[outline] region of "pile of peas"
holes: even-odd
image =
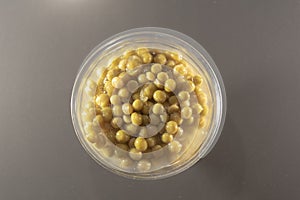
[[[84,130],[86,133],[86,139],[100,149],[103,156],[108,157],[115,155],[121,158],[120,167],[132,167],[134,163],[136,168],[140,171],[146,171],[151,169],[151,162],[145,154],[158,151],[166,146],[169,153],[179,154],[182,150],[182,143],[175,137],[183,137],[185,126],[196,127],[193,129],[203,128],[206,124],[205,116],[208,114],[207,96],[201,87],[203,80],[201,76],[193,72],[186,62],[178,54],[154,49],[139,48],[139,49],[126,52],[121,56],[112,61],[107,68],[99,73],[99,79],[97,83],[91,80],[87,80],[85,90],[86,94],[94,100],[87,103],[82,114],[82,119],[85,123]],[[114,151],[111,147],[112,144],[117,147]]]

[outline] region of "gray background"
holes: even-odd
[[[300,135],[299,131],[300,119],[300,1],[242,1],[212,0],[194,1],[152,0],[148,1],[128,0],[55,0],[25,1],[1,0],[0,5],[0,169],[0,199],[6,200],[17,199],[181,199],[285,199],[299,199],[300,170]],[[226,86],[228,101],[228,112],[223,132],[213,151],[204,159],[185,172],[167,179],[156,181],[134,181],[119,177],[101,168],[86,154],[75,136],[70,118],[70,98],[72,85],[80,64],[93,47],[111,35],[131,28],[145,26],[158,26],[178,30],[192,37],[204,46],[218,65]]]

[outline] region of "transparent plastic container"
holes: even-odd
[[[166,178],[179,173],[187,169],[209,153],[219,138],[224,123],[226,111],[226,101],[225,90],[221,76],[213,60],[201,45],[191,38],[183,34],[173,30],[162,28],[147,27],[133,29],[114,35],[101,43],[91,51],[82,64],[75,81],[72,93],[71,102],[71,114],[74,128],[77,136],[80,142],[86,151],[98,164],[111,171],[117,174],[128,178],[148,180]],[[207,126],[197,129],[195,134],[185,141],[183,150],[175,155],[166,153],[169,149],[168,144],[158,151],[148,152],[143,154],[143,159],[139,161],[131,160],[128,156],[128,152],[118,147],[107,138],[100,127],[96,127],[94,131],[98,136],[101,135],[101,146],[97,143],[91,143],[86,138],[90,123],[86,119],[92,121],[92,118],[96,116],[95,106],[91,103],[97,89],[87,88],[91,81],[98,82],[99,78],[112,60],[131,50],[140,48],[157,49],[164,52],[175,52],[183,58],[188,65],[192,67],[195,74],[200,74],[203,78],[203,90],[207,95],[209,112],[206,117]],[[93,110],[93,115],[88,117],[84,114],[86,109]],[[187,135],[190,129],[186,128],[181,134],[183,138]],[[155,132],[151,135],[159,134]]]

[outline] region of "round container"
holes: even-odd
[[[226,110],[226,100],[225,91],[221,76],[213,60],[201,45],[191,38],[183,34],[173,30],[162,28],[147,27],[133,29],[114,35],[101,43],[91,51],[82,64],[75,81],[72,93],[71,102],[71,114],[74,128],[80,142],[86,151],[98,164],[115,173],[129,178],[140,179],[160,179],[175,175],[187,169],[196,163],[200,159],[205,157],[211,150],[219,138],[224,123]],[[188,136],[192,126],[186,125],[187,128],[183,130],[174,137],[174,140],[181,142],[183,147],[178,154],[165,153],[165,152],[174,151],[174,146],[169,145],[163,146],[160,151],[146,152],[143,153],[143,157],[140,161],[140,153],[134,154],[133,159],[122,145],[116,145],[109,140],[107,134],[103,134],[101,127],[94,127],[95,118],[98,111],[94,104],[95,100],[94,98],[97,88],[95,85],[109,64],[116,58],[127,53],[130,54],[130,50],[141,48],[155,49],[164,52],[175,52],[179,60],[183,58],[186,64],[190,66],[195,74],[200,74],[203,78],[203,85],[200,90],[206,91],[207,99],[207,106],[209,109],[205,117],[205,121],[208,122],[205,128],[197,128],[193,136]],[[187,105],[183,102],[179,102],[181,108]],[[160,133],[148,131],[152,136]],[[152,67],[144,64],[141,68]],[[184,122],[188,125],[190,117]],[[127,118],[121,114],[120,118]],[[86,110],[90,110],[88,114]],[[126,127],[131,126],[127,124]]]

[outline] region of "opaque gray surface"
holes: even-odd
[[[93,0],[58,0],[24,1],[1,0],[0,5],[0,95],[0,199],[6,200],[25,199],[148,199],[226,199],[231,200],[252,199],[299,199],[300,170],[300,129],[300,1],[231,1],[225,0],[183,1]],[[129,180],[110,173],[96,164],[85,152],[75,136],[70,117],[70,97],[74,79],[85,56],[99,43],[111,35],[132,28],[145,26],[156,26],[174,29],[189,35],[202,44],[211,55],[219,68],[225,83],[228,100],[228,111],[224,129],[220,138],[214,149],[207,157],[185,172],[167,179],[156,181],[139,181]]]

